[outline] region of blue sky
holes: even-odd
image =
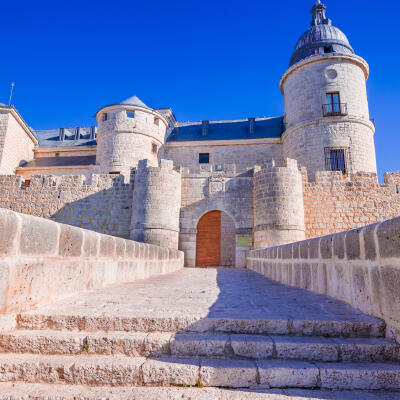
[[[73,1],[15,1],[2,3],[2,60],[0,64],[0,101],[7,102],[11,81],[15,82],[15,106],[32,127],[41,129],[94,124],[93,114],[102,106],[123,100],[135,94],[151,107],[171,107],[179,121],[210,119],[230,119],[283,114],[283,99],[278,86],[279,78],[286,69],[294,46],[298,38],[309,26],[313,0],[245,1],[230,0],[176,1]],[[375,118],[377,130],[375,138],[379,172],[400,170],[400,129],[398,121],[400,110],[400,53],[398,49],[399,29],[396,19],[400,12],[400,2],[390,2],[389,6],[366,0],[326,0],[327,14],[336,26],[344,31],[357,54],[365,58],[370,65],[371,73],[367,84],[371,118]]]

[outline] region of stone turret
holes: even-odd
[[[140,162],[136,173],[134,186],[130,238],[136,241],[154,244],[164,247],[177,249],[179,240],[179,222],[181,202],[181,173],[173,169],[173,161],[161,159],[160,167],[150,167],[148,161]]]
[[[158,166],[159,160],[164,156],[164,145],[168,123],[164,116],[160,113],[148,107],[135,96],[119,104],[110,105],[102,108],[97,112],[96,117],[98,124],[97,147],[96,162],[99,167],[99,172],[104,173],[120,173],[126,176],[130,176],[130,169],[137,167],[139,161],[145,159],[149,161],[149,165],[154,166]]]
[[[305,239],[304,213],[302,179],[296,160],[285,159],[282,167],[277,166],[274,160],[260,167],[256,167],[254,171],[254,190],[253,194],[254,198],[253,202],[254,206],[254,248],[266,248]]]
[[[376,172],[375,150],[373,137],[375,130],[374,124],[370,121],[366,89],[366,82],[369,72],[369,67],[365,60],[356,55],[344,33],[332,25],[331,20],[326,17],[325,12],[326,7],[318,0],[311,12],[313,16],[311,26],[298,40],[290,62],[290,68],[285,72],[280,81],[280,89],[284,95],[285,105],[285,131],[282,137],[284,157],[297,159],[300,165],[307,167],[309,175],[312,179],[317,170],[340,170],[344,173],[367,172]]]

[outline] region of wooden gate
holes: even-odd
[[[197,226],[196,247],[196,266],[202,267],[221,266],[221,211],[211,211],[204,215],[199,221]]]

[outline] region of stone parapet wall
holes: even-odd
[[[338,171],[319,171],[315,176],[315,181],[309,182],[306,170],[302,168],[303,182],[303,193],[306,234],[307,238],[315,237],[351,229],[400,216],[400,173],[385,174],[386,184],[378,184],[377,175],[373,173],[361,173],[345,175]]]
[[[89,185],[83,176],[31,176],[28,187],[23,177],[12,175],[0,175],[0,204],[2,208],[10,209],[14,211],[41,217],[107,234],[128,238],[132,206],[134,171],[130,183],[124,183],[121,175],[93,175]]]
[[[271,248],[250,251],[247,256],[247,267],[276,281],[289,285],[299,287],[328,295],[343,301],[367,313],[383,319],[387,324],[387,335],[400,341],[400,217],[358,229]]]
[[[178,270],[183,267],[183,253],[174,250],[114,237],[44,219],[0,209],[0,314],[20,312],[41,305],[51,303],[58,299],[68,295],[102,287],[115,283],[130,282],[158,274],[164,274]]]

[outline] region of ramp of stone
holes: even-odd
[[[382,390],[400,390],[400,346],[383,337],[385,326],[382,321],[364,314],[337,300],[301,289],[281,285],[251,271],[234,269],[185,270],[132,283],[114,286],[61,300],[50,306],[18,315],[18,330],[0,334],[0,382],[13,382],[20,388],[23,382],[30,385],[50,385],[77,393],[79,385],[87,385],[95,393],[95,386],[119,387],[120,394],[129,386],[188,386],[253,388],[320,388],[319,394],[325,389]],[[385,392],[374,392],[363,398],[389,398]],[[320,397],[337,399],[342,397]]]

